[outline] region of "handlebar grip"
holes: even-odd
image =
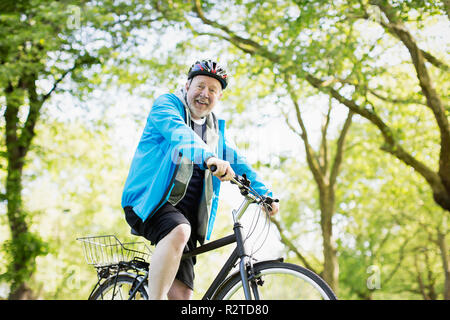
[[[279,202],[279,199],[275,199],[270,197],[265,197],[264,202],[270,205],[274,202]]]
[[[213,173],[217,170],[217,166],[213,164],[213,165],[210,166],[209,169],[211,172],[212,173]],[[222,178],[226,176],[226,173],[221,176]]]

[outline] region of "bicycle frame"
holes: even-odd
[[[246,195],[244,200],[238,210],[234,210],[232,211],[234,223],[233,230],[234,230],[234,234],[219,239],[198,247],[193,250],[183,254],[182,259],[185,259],[194,256],[220,248],[233,243],[236,243],[236,247],[202,298],[204,300],[208,300],[212,299],[219,286],[225,281],[227,276],[239,260],[239,270],[242,280],[244,293],[247,300],[251,300],[250,289],[248,285],[247,267],[250,256],[246,252],[242,234],[242,226],[240,223],[240,219],[250,204],[256,201],[256,198],[251,195]],[[253,290],[256,295],[256,290]]]
[[[181,259],[186,259],[235,243],[236,247],[220,270],[202,298],[203,300],[224,299],[231,298],[238,289],[242,288],[245,299],[250,300],[254,297],[258,301],[262,292],[264,298],[270,298],[270,291],[274,292],[277,298],[280,290],[272,290],[271,282],[265,275],[287,275],[303,281],[313,289],[312,298],[337,299],[331,288],[315,273],[303,267],[288,263],[283,263],[283,258],[266,260],[253,264],[253,255],[254,249],[246,251],[245,242],[255,229],[250,228],[249,233],[244,240],[243,228],[239,220],[252,203],[263,206],[266,213],[270,215],[271,203],[280,201],[269,196],[263,196],[250,187],[250,182],[244,174],[242,178],[237,176],[230,181],[238,185],[241,193],[245,199],[237,210],[231,210],[234,222],[233,229],[234,233],[227,236],[200,246],[183,254]],[[149,264],[147,260],[150,252],[140,251],[125,247],[114,235],[91,236],[76,239],[84,242],[85,254],[88,264],[94,265],[97,269],[98,281],[88,299],[95,299],[109,297],[112,288],[112,299],[116,298],[116,291],[120,299],[127,295],[129,300],[136,298],[138,290],[142,298],[148,298],[148,291],[146,287],[149,274]],[[115,253],[104,258],[104,248]],[[269,283],[266,290],[259,290],[265,282]],[[239,271],[231,273],[232,269],[239,264]],[[117,248],[121,249],[123,253],[117,254]],[[137,243],[131,242],[127,245],[134,245]],[[97,257],[98,249],[102,253]],[[292,278],[288,278],[289,285]],[[284,280],[281,285],[286,286]],[[130,251],[134,254],[129,256]],[[115,252],[112,248],[116,248]]]
[[[231,254],[202,298],[204,300],[209,300],[213,299],[220,286],[226,282],[227,277],[234,266],[239,262],[239,271],[244,291],[245,299],[251,300],[252,296],[249,286],[249,279],[248,274],[250,274],[251,288],[255,299],[259,299],[257,284],[253,279],[252,272],[249,273],[253,268],[251,261],[251,256],[247,254],[246,248],[245,248],[240,220],[250,204],[259,202],[258,198],[248,192],[249,188],[238,179],[232,179],[232,183],[237,184],[242,194],[245,198],[237,210],[232,210],[233,219],[234,223],[233,228],[234,234],[216,240],[200,246],[183,254],[181,259],[185,259],[226,246],[236,242],[236,247]],[[137,275],[135,279],[135,283],[129,295],[129,299],[133,299],[139,288],[147,281],[148,275],[148,267],[146,268],[138,268],[134,270],[143,272],[143,274]],[[121,268],[118,268],[116,278],[121,270]],[[101,278],[96,286],[100,284]],[[124,266],[129,268],[129,265]]]

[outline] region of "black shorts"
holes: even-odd
[[[176,227],[181,224],[185,224],[192,225],[186,217],[181,211],[170,204],[167,201],[154,215],[143,222],[136,214],[130,206],[124,208],[126,221],[136,233],[150,241],[152,245],[155,245]],[[175,278],[187,285],[190,289],[194,290],[194,266],[196,262],[195,256],[187,259],[182,259],[177,273]],[[191,236],[187,243],[184,251],[191,250],[196,248],[196,240],[193,234],[195,232],[191,232]]]

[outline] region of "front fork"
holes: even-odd
[[[260,299],[258,288],[258,281],[255,276],[255,274],[251,260],[251,257],[246,253],[245,244],[243,240],[242,233],[242,226],[238,221],[234,225],[234,230],[236,237],[238,252],[240,260],[239,268],[242,282],[242,286],[246,300],[252,300],[252,292],[256,301]]]

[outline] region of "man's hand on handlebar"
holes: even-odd
[[[278,213],[279,209],[279,204],[278,202],[274,202],[269,206],[271,206],[271,210],[270,211],[270,207],[268,211],[270,212],[267,212],[267,209],[266,211],[264,207],[265,212],[271,216],[276,215],[274,214]]]
[[[276,200],[269,202],[271,203],[266,203],[266,204],[262,206],[264,211],[269,215],[272,216],[279,212],[279,203],[277,199]]]
[[[209,157],[206,163],[206,164],[209,169],[213,164],[216,168],[216,170],[212,171],[212,174],[217,177],[223,182],[225,181],[229,181],[236,176],[229,162],[213,157]]]
[[[231,167],[229,162],[213,157],[209,157],[206,162],[207,167],[211,170],[212,174],[217,177],[223,182],[225,181],[229,181],[233,179],[237,179],[236,175]],[[273,199],[269,198],[266,198],[265,205],[262,206],[264,211],[271,216],[275,215],[279,210],[279,204],[277,199]],[[246,183],[241,181],[241,183]]]

